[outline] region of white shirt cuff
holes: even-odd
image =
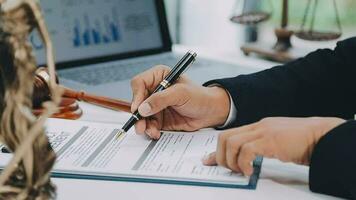
[[[229,91],[226,90],[227,94],[228,92],[230,103],[230,107],[229,114],[226,121],[225,122],[222,126],[217,127],[217,128],[222,129],[228,127],[230,125],[236,120],[237,116],[237,110],[233,100],[229,92]],[[209,87],[215,87],[213,86],[221,87],[221,85],[217,84],[213,84],[208,86]]]

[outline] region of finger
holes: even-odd
[[[132,111],[133,113],[149,94],[149,93],[153,91],[156,86],[162,81],[164,76],[169,73],[169,68],[166,66],[160,65],[152,68],[134,77],[131,81],[131,86],[133,94],[132,107],[131,105]]]
[[[240,153],[238,157],[238,163],[239,167],[244,175],[249,176],[253,175],[253,161],[255,160],[256,156],[260,155],[263,156],[267,151],[266,147],[267,149],[266,143],[264,139],[259,139],[252,142],[244,144],[241,148],[241,149]]]
[[[217,142],[216,159],[217,163],[222,166],[227,167],[226,158],[226,142],[229,137],[233,135],[241,134],[245,132],[251,131],[253,130],[255,125],[253,124],[251,125],[249,125],[243,126],[239,128],[230,129],[224,132],[219,134],[218,143]]]
[[[150,118],[152,119],[147,119],[147,127],[145,131],[148,136],[153,139],[157,140],[159,139],[161,134],[160,131],[159,123],[157,119],[155,118]]]
[[[247,131],[245,132],[240,134],[234,135],[227,139],[226,144],[226,164],[228,168],[236,172],[241,172],[241,170],[238,165],[237,159],[242,145],[258,139],[261,136],[255,131]]]
[[[178,106],[182,105],[188,101],[189,95],[187,95],[187,86],[180,84],[176,84],[160,92],[153,94],[141,104],[138,108],[140,114],[144,117],[150,116],[159,112],[170,106]]]
[[[137,80],[142,80],[145,85],[146,89],[148,89],[148,90],[151,94],[158,85],[170,71],[170,68],[164,65],[157,65],[148,70],[147,70],[140,74],[135,77],[134,79],[137,78]]]
[[[148,94],[148,90],[147,90],[145,85],[143,79],[139,78],[133,78],[131,82],[131,86],[133,94],[131,106],[131,111],[132,113],[136,111],[139,105],[147,98]]]
[[[144,134],[146,129],[146,121],[147,120],[143,119],[138,121],[135,123],[135,132],[138,134]]]
[[[204,165],[211,166],[217,165],[216,158],[216,152],[213,152],[209,154],[202,159],[202,162]]]
[[[161,115],[165,117],[163,118],[162,116],[162,128],[160,129],[165,130],[178,130],[180,129],[175,127],[176,123],[174,122],[177,122],[173,119],[175,119],[174,113],[175,114],[178,116],[173,109],[166,109],[162,112],[163,114]]]
[[[153,135],[151,136],[155,139],[159,139],[161,135],[161,132],[163,124],[163,112],[162,112],[160,113],[159,113],[155,115],[154,114],[153,123],[154,127],[155,125],[155,130],[153,130]]]

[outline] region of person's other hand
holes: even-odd
[[[343,123],[345,120],[338,118],[320,118],[316,117],[310,118],[284,118],[276,117],[274,118],[266,118],[256,123],[228,130],[219,135],[218,143],[216,152],[212,153],[202,160],[205,165],[220,165],[228,168],[236,172],[240,172],[248,176],[252,175],[253,171],[252,163],[256,156],[263,156],[271,158],[276,158],[285,162],[293,162],[298,164],[309,165],[310,160],[313,149],[321,137],[337,126]]]
[[[222,125],[227,118],[230,107],[230,100],[228,94],[224,89],[217,87],[204,87],[193,83],[183,75],[177,82],[168,88],[160,92],[154,94],[147,98],[170,71],[170,68],[163,66],[157,66],[149,70],[138,75],[132,79],[131,84],[133,95],[131,110],[133,112],[138,109],[139,113],[145,118],[139,121],[135,124],[136,132],[140,134],[146,134],[154,139],[159,139],[161,130],[194,131],[206,127],[210,127]]]

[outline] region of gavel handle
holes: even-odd
[[[128,102],[122,100],[106,97],[89,94],[82,91],[75,91],[71,89],[61,86],[64,90],[64,92],[63,96],[66,97],[77,99],[77,100],[86,102],[100,106],[111,109],[116,110],[122,111],[130,113],[131,111],[131,104]]]

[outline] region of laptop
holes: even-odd
[[[130,101],[132,95],[130,85],[130,79],[136,75],[158,64],[172,66],[179,60],[182,55],[172,52],[172,44],[169,33],[163,0],[49,0],[51,1],[40,1],[55,50],[57,70],[61,84],[74,89],[115,98],[119,98]],[[186,72],[199,84],[210,79],[231,75],[231,65],[210,60],[198,58],[197,62]],[[32,44],[39,65],[45,64],[45,52],[38,34],[34,32],[29,39]],[[241,73],[246,72],[242,69]]]

